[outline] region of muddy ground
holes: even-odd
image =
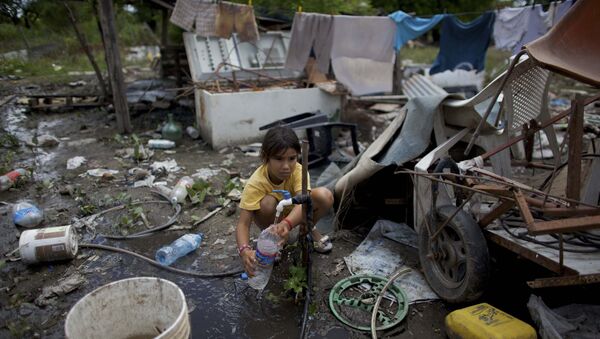
[[[193,225],[221,203],[236,178],[248,179],[260,160],[232,147],[217,152],[202,141],[184,137],[182,144],[172,151],[156,150],[149,160],[140,160],[124,157],[118,150],[135,145],[135,138],[117,135],[115,115],[102,108],[56,112],[34,112],[19,104],[19,98],[27,94],[56,93],[86,89],[40,83],[33,87],[24,79],[16,81],[1,81],[0,120],[5,166],[28,168],[33,177],[8,191],[0,192],[0,201],[11,204],[23,199],[31,200],[44,210],[45,217],[41,227],[74,224],[76,220],[113,207],[125,205],[125,209],[104,214],[93,227],[79,227],[80,241],[125,248],[149,257],[161,246],[188,232],[203,232],[205,237],[199,250],[176,262],[175,267],[201,272],[221,272],[240,269],[234,231],[238,213],[235,201],[201,224]],[[223,278],[197,278],[164,271],[129,255],[82,248],[74,260],[30,265],[4,258],[0,259],[0,337],[32,337],[63,338],[65,318],[69,310],[79,299],[99,286],[119,279],[140,276],[162,277],[178,284],[186,296],[190,310],[193,337],[247,338],[297,338],[302,318],[302,300],[298,301],[283,289],[291,265],[297,262],[298,255],[293,250],[285,251],[284,260],[276,266],[268,289],[261,298],[245,287],[238,274]],[[332,226],[326,229],[334,240],[334,250],[328,255],[314,254],[314,292],[308,328],[308,338],[363,338],[371,335],[343,325],[331,313],[327,300],[331,288],[341,279],[351,275],[342,265],[343,257],[352,252],[368,232],[370,223],[357,228],[332,231]],[[123,241],[106,239],[102,234],[126,234],[145,229],[142,218],[135,215],[133,202],[142,202],[142,211],[151,226],[163,224],[173,215],[174,209],[145,187],[133,188],[135,177],[127,171],[136,167],[148,170],[153,162],[174,159],[181,168],[178,172],[155,171],[156,181],[164,181],[171,187],[182,175],[194,175],[199,169],[216,174],[208,179],[211,189],[203,203],[185,203],[174,227],[145,238]],[[537,274],[548,274],[531,264],[499,249],[491,248],[494,264],[492,283],[483,299],[531,323],[524,304],[532,291],[526,287],[525,280]],[[380,336],[398,338],[429,338],[445,336],[444,318],[448,312],[465,305],[449,305],[439,301],[412,305],[405,320]],[[170,111],[183,126],[193,125],[194,113],[188,107],[174,106],[168,109],[156,109],[132,114],[132,125],[141,145],[154,136]],[[25,229],[11,224],[10,205],[0,206],[0,247],[5,255],[17,248],[19,236]],[[569,299],[552,289],[535,292],[549,299],[552,306],[584,300],[586,295],[598,295],[596,286],[571,290]],[[86,281],[64,295],[44,295],[44,288],[78,272]],[[60,139],[59,145],[50,147],[32,147],[25,144],[35,135],[50,134]],[[88,160],[80,168],[66,170],[67,160],[76,156],[83,156]],[[97,177],[85,175],[89,169],[111,169],[119,172],[111,176]],[[418,268],[417,252],[407,248],[403,255]],[[18,140],[6,140],[8,133]],[[369,141],[363,132],[363,143]]]

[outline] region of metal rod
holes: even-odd
[[[308,151],[309,145],[307,140],[302,140],[301,143],[302,167],[302,195],[305,196],[308,194]],[[301,242],[302,254],[303,252],[302,259],[303,265],[306,266],[308,262],[308,245],[306,241],[306,237],[308,226],[307,205],[302,203],[302,208],[303,222],[300,227],[300,235],[299,239],[304,240],[304,243]]]
[[[469,197],[462,202],[444,222],[436,232],[431,236],[430,237],[430,241],[435,239],[441,232],[444,227],[453,219],[460,210],[462,210],[465,205],[471,198],[474,194],[475,193],[471,193]]]
[[[580,178],[581,174],[581,153],[582,151],[584,115],[583,98],[579,95],[577,95],[575,100],[572,100],[571,107],[573,107],[572,114],[569,120],[568,127],[569,144],[568,153],[567,181],[566,196],[571,199],[580,199],[581,182]]]
[[[463,154],[467,156],[470,152],[475,141],[478,137],[481,131],[483,124],[487,121],[488,117],[492,110],[494,105],[507,82],[514,68],[518,63],[521,56],[526,53],[526,50],[522,50],[517,53],[508,68],[500,86],[497,90],[492,100],[488,106],[483,116],[479,122]]]
[[[507,143],[485,153],[480,157],[485,160],[522,140],[527,136],[521,135],[510,140]],[[535,130],[538,131],[547,127],[555,123],[569,115],[573,107],[563,111],[554,117],[536,126]],[[600,94],[598,94],[585,100],[583,104],[585,106],[591,103],[600,99]]]

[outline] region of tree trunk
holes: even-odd
[[[125,92],[125,89],[119,50],[117,39],[117,35],[112,0],[98,0],[99,6],[98,6],[103,38],[105,43],[105,48],[108,70],[109,71],[113,97],[113,101],[116,115],[118,129],[120,133],[130,133],[132,130]]]
[[[63,3],[67,10],[69,15],[69,18],[74,29],[77,37],[89,60],[95,72],[98,79],[101,90],[102,95],[104,99],[108,98],[106,86],[100,70],[90,49],[84,34],[78,28],[76,19],[72,11],[66,2]]]

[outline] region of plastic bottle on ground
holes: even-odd
[[[188,126],[185,131],[186,131],[187,135],[192,139],[197,139],[200,137],[200,133],[196,128],[192,126]]]
[[[28,201],[21,201],[12,206],[12,211],[13,223],[16,225],[28,228],[34,227],[40,224],[43,219],[43,211],[39,209],[36,205]]]
[[[156,252],[155,259],[161,264],[167,266],[171,265],[174,262],[181,257],[193,251],[199,247],[202,240],[204,236],[201,232],[197,234],[186,234],[179,238],[169,245],[161,248]]]
[[[187,189],[191,187],[194,183],[194,181],[190,176],[181,177],[173,188],[171,192],[170,199],[173,204],[179,203],[183,203],[188,194]]]
[[[169,149],[173,148],[177,145],[174,141],[163,139],[150,139],[148,142],[148,147],[154,149]]]
[[[248,279],[248,285],[257,290],[263,290],[267,285],[271,275],[274,261],[279,250],[278,244],[282,239],[273,231],[273,224],[266,229],[262,231],[258,239],[256,254],[256,258],[257,264],[254,272],[254,276]]]
[[[0,191],[4,191],[12,187],[19,177],[26,175],[26,170],[21,168],[19,168],[0,176]]]

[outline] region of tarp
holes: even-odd
[[[435,96],[419,97],[410,100],[386,129],[360,156],[357,162],[352,162],[345,167],[345,173],[335,184],[334,193],[338,198],[343,196],[344,192],[348,192],[357,184],[371,176],[387,166],[392,165],[399,166],[421,155],[426,149],[429,144],[433,128],[433,120],[439,105],[449,94]]]
[[[394,281],[395,285],[403,289],[407,296],[409,304],[426,301],[440,299],[431,289],[420,271],[415,264],[411,264],[407,258],[400,255],[410,249],[416,253],[417,243],[417,236],[415,231],[405,224],[400,224],[385,220],[378,220],[362,243],[348,256],[344,258],[346,265],[353,274],[372,274],[388,278],[398,270],[407,267],[412,269],[408,272],[402,275]]]

